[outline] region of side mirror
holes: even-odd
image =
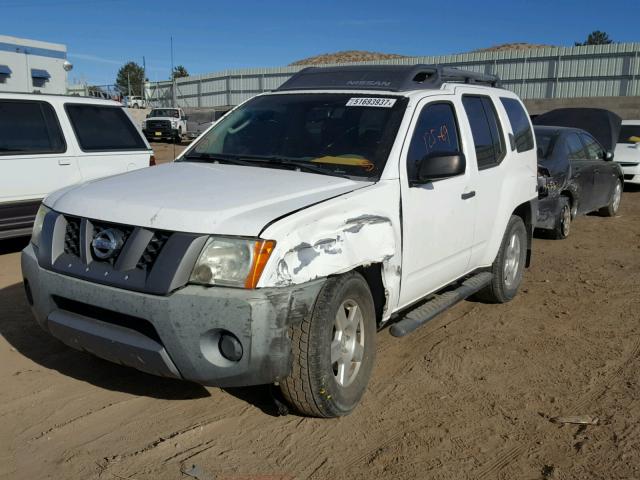
[[[466,160],[463,152],[458,152],[453,154],[447,154],[436,153],[423,157],[418,164],[417,169],[417,178],[413,183],[421,184],[464,174],[466,167]]]
[[[150,113],[146,115],[146,118],[150,118]]]
[[[614,157],[614,156],[613,152],[609,151],[606,151],[604,154],[604,160],[607,161],[612,161]]]

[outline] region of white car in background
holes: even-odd
[[[30,234],[37,210],[43,198],[53,191],[78,183],[142,168],[155,164],[153,152],[146,140],[118,102],[87,97],[13,93],[0,93],[0,239]]]
[[[640,184],[640,120],[624,120],[623,119],[618,142],[615,148],[614,156],[614,160],[620,164],[623,170],[625,183]]]

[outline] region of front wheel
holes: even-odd
[[[572,219],[572,213],[569,200],[570,199],[565,196],[559,198],[560,206],[560,212],[556,222],[556,225],[553,232],[556,239],[563,239],[567,238],[570,232],[571,223]]]
[[[284,397],[301,414],[318,417],[336,417],[348,414],[356,407],[365,391],[374,365],[376,342],[376,319],[373,299],[367,283],[359,273],[352,272],[341,276],[329,278],[319,293],[313,312],[299,326],[293,326],[291,332],[293,364],[291,375],[279,384]]]
[[[619,209],[622,193],[622,182],[617,178],[613,192],[611,196],[607,205],[599,210],[600,215],[610,217],[612,217],[616,215]]]
[[[522,281],[526,261],[527,245],[527,232],[522,218],[512,215],[509,221],[498,253],[491,268],[493,276],[491,283],[475,296],[482,300],[493,303],[505,303],[514,298]]]

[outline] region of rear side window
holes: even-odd
[[[500,99],[505,109],[513,130],[517,152],[524,152],[533,149],[534,144],[533,137],[528,117],[519,101],[511,98],[501,98]]]
[[[584,148],[584,146],[576,133],[572,133],[567,136],[566,143],[567,150],[568,156],[570,160],[578,160],[587,158]]]
[[[49,103],[38,101],[0,101],[0,155],[11,155],[47,153],[62,153],[66,151],[66,145],[53,107]]]
[[[119,107],[77,104],[67,104],[65,107],[79,143],[83,151],[141,150],[146,150],[147,148],[140,134],[124,111]]]
[[[407,157],[407,171],[409,179],[415,179],[417,175],[417,166],[421,159],[428,155],[436,155],[456,154],[460,152],[459,137],[456,116],[452,105],[448,103],[433,103],[423,108],[418,119],[412,138]]]
[[[472,96],[464,95],[462,101],[468,117],[475,146],[476,156],[479,169],[484,169],[496,166],[501,162],[505,155],[505,148],[498,119],[492,102],[489,97],[479,96]]]

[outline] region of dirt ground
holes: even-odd
[[[351,416],[330,421],[293,416],[277,417],[266,387],[224,390],[157,378],[71,350],[40,330],[32,319],[22,291],[18,253],[27,241],[0,242],[0,477],[10,479],[270,479],[379,478],[480,479],[640,479],[640,189],[625,192],[619,217],[611,219],[592,215],[578,218],[567,241],[535,239],[533,263],[518,298],[503,306],[465,301],[408,337],[396,340],[385,329],[378,334],[377,366],[364,401]],[[554,416],[588,415],[599,418],[597,425],[560,425],[549,421]]]
[[[166,142],[150,142],[151,147],[154,151],[154,155],[158,164],[165,163],[172,161],[188,146],[188,143],[184,143],[176,145]]]

